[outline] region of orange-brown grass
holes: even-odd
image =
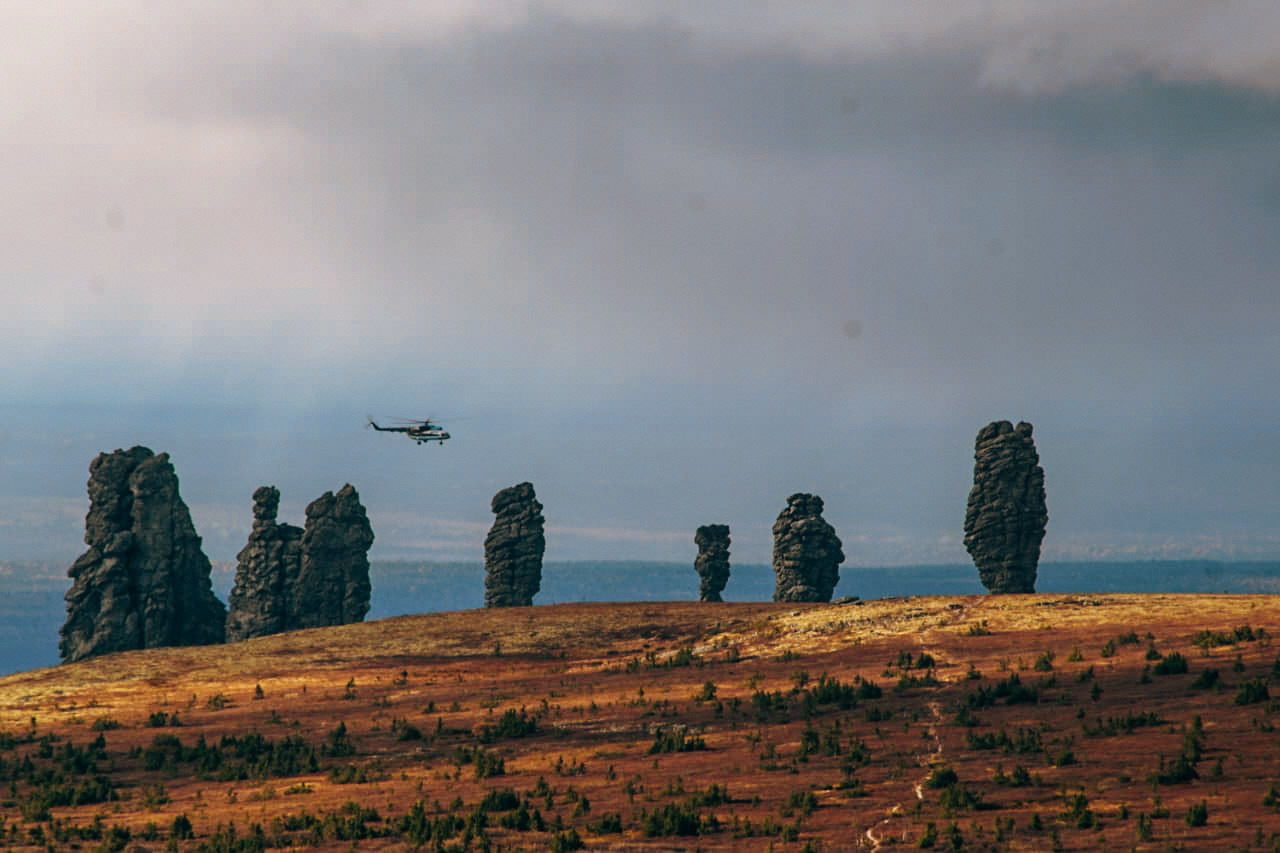
[[[0,679],[0,846],[66,849],[571,849],[578,840],[588,849],[845,850],[961,844],[969,850],[1275,849],[1279,830],[1280,671],[1276,598],[1262,596],[1025,596],[898,599],[825,605],[660,603],[586,604],[432,614],[288,634],[224,646],[126,653]],[[1161,674],[1161,663],[1176,652],[1186,660],[1186,673]],[[1216,683],[1194,687],[1207,668],[1219,671]],[[261,734],[255,755],[244,736]]]

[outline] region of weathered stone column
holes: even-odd
[[[728,525],[713,524],[698,527],[695,533],[695,543],[699,549],[695,561],[695,569],[700,578],[700,600],[708,602],[722,602],[721,593],[726,585],[730,575],[729,549],[730,545],[730,530]]]
[[[992,593],[1034,593],[1039,555],[1048,520],[1043,472],[1032,436],[1032,424],[1022,421],[1015,427],[1008,421],[996,421],[978,431],[975,446],[974,483],[969,495],[964,525],[964,544],[976,565],[982,583]]]
[[[492,499],[491,508],[497,517],[485,540],[485,607],[530,606],[540,587],[542,563],[545,546],[543,507],[536,499],[533,486],[526,482],[500,490]]]
[[[88,489],[90,507],[86,517],[85,542],[89,547],[67,571],[73,583],[66,595],[67,618],[60,632],[60,657],[67,662],[118,651],[169,646],[214,644],[223,642],[227,610],[212,592],[211,567],[179,491],[178,479],[167,453],[154,454],[149,448],[139,447],[100,454],[91,462]]]
[[[774,601],[815,602],[830,602],[839,577],[838,567],[845,559],[841,542],[833,527],[822,518],[823,502],[816,494],[796,493],[787,498],[787,506],[779,515],[772,528],[774,538],[773,563],[776,579]]]
[[[290,623],[285,588],[299,575],[303,529],[293,525],[276,522],[280,493],[275,486],[261,486],[253,494],[253,526],[246,546],[239,552],[235,583],[229,597],[227,624],[227,643],[255,637],[275,634],[289,629]]]
[[[326,492],[306,507],[305,527],[301,540],[301,556],[296,579],[286,576],[283,592],[287,602],[287,629],[341,625],[362,621],[370,606],[371,587],[367,553],[375,538],[365,510],[354,487],[346,483],[337,493]]]

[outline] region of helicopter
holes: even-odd
[[[449,439],[450,435],[441,424],[434,422],[430,418],[422,419],[401,419],[397,425],[391,426],[380,426],[369,416],[367,425],[378,431],[384,431],[405,433],[419,445],[431,441],[438,441],[442,446],[444,441]]]

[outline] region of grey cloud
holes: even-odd
[[[848,387],[908,384],[964,395],[985,384],[1025,395],[1045,386],[1083,388],[1105,375],[1103,394],[1165,393],[1191,360],[1212,359],[1225,330],[1243,342],[1260,322],[1219,312],[1203,281],[1255,305],[1266,299],[1249,260],[1269,251],[1247,221],[1238,186],[1202,164],[1205,157],[1240,152],[1239,171],[1275,169],[1265,145],[1278,126],[1273,103],[1239,91],[1143,83],[1116,91],[1076,90],[1029,101],[981,89],[981,53],[948,46],[931,56],[818,58],[803,50],[743,52],[673,22],[631,26],[537,16],[526,23],[449,40],[372,39],[303,31],[264,64],[209,53],[180,76],[148,78],[142,94],[150,114],[178,122],[258,127],[294,140],[294,164],[265,177],[283,215],[310,219],[310,244],[338,264],[347,288],[360,290],[348,313],[381,339],[391,358],[401,345],[430,358],[464,345],[483,328],[492,364],[510,366],[534,351],[553,370],[602,359],[621,370],[660,376],[730,374],[741,381],[843,383]],[[845,315],[858,315],[865,331],[855,356],[840,333]],[[1208,204],[1233,220],[1208,234],[1197,209]]]

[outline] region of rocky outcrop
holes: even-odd
[[[695,533],[695,543],[698,547],[698,553],[695,559],[695,569],[700,578],[700,600],[710,602],[722,602],[721,593],[726,585],[730,575],[729,549],[730,545],[730,530],[728,525],[713,524],[698,527]]]
[[[305,528],[302,537],[299,570],[295,578],[286,577],[283,591],[287,606],[287,629],[340,625],[362,621],[369,608],[371,588],[367,553],[375,538],[365,510],[354,487],[346,484],[336,493],[326,492],[306,507]]]
[[[356,489],[346,483],[337,493],[327,492],[307,506],[305,528],[276,522],[280,493],[274,486],[262,486],[253,493],[254,522],[247,544],[238,555],[237,571],[227,621],[228,642],[303,628],[333,626],[362,621],[369,608],[371,589],[367,553],[375,538]]]
[[[490,507],[497,517],[485,540],[485,607],[530,606],[540,587],[542,563],[545,546],[543,506],[537,501],[532,484],[525,482],[496,492]]]
[[[816,494],[796,493],[787,498],[787,506],[779,515],[772,528],[774,540],[773,563],[776,579],[774,600],[793,602],[830,602],[839,577],[838,567],[845,559],[841,542],[833,527],[822,518],[823,502]]]
[[[211,589],[211,567],[179,491],[178,479],[167,453],[154,454],[149,448],[139,447],[100,454],[90,463],[88,487],[90,507],[86,517],[85,542],[88,548],[67,571],[73,583],[66,595],[67,619],[59,634],[61,660],[69,662],[118,651],[171,646],[212,644],[223,642],[226,611]]]
[[[1008,421],[996,421],[978,431],[975,446],[974,484],[969,494],[964,526],[964,543],[978,570],[981,582],[992,593],[1034,593],[1039,555],[1048,520],[1043,472],[1032,436],[1032,425],[1022,421],[1015,427]]]
[[[300,570],[303,529],[293,525],[276,522],[280,493],[275,486],[261,486],[253,494],[253,524],[247,544],[238,554],[235,582],[228,601],[226,640],[231,642],[278,633],[290,629],[296,621],[288,608],[289,597],[285,590],[294,588]]]

